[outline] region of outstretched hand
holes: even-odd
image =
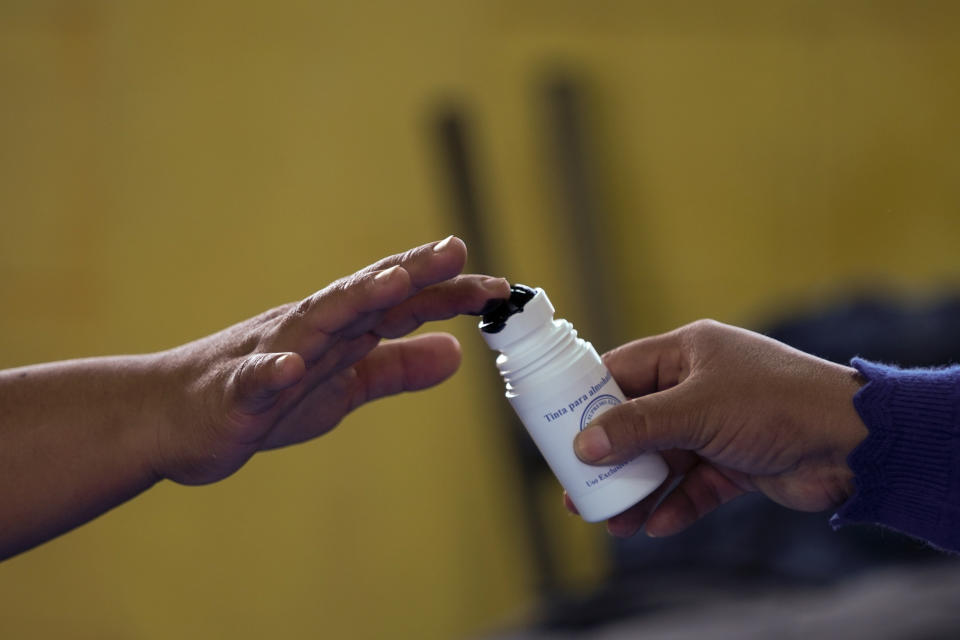
[[[209,483],[230,475],[257,451],[305,441],[330,431],[350,411],[379,397],[434,386],[451,375],[460,363],[460,346],[450,334],[432,334],[381,342],[408,334],[426,322],[480,311],[491,300],[509,296],[509,284],[503,279],[477,275],[459,275],[466,261],[466,246],[453,236],[381,260],[328,286],[299,302],[283,305],[220,332],[163,354],[165,366],[172,374],[168,398],[183,398],[172,404],[158,438],[157,475],[185,484]]]
[[[466,259],[465,245],[453,236],[382,260],[295,303],[283,305],[210,336],[165,352],[61,361],[0,371],[0,560],[70,530],[166,479],[186,484],[212,483],[237,471],[256,451],[305,441],[331,430],[348,412],[377,397],[433,386],[450,376],[460,364],[459,345],[451,335],[433,334],[382,342],[383,338],[400,338],[426,322],[482,310],[488,301],[509,296],[509,284],[503,279],[460,274]]]
[[[852,397],[863,383],[854,369],[822,360],[750,331],[711,321],[700,321],[662,335],[630,342],[604,355],[604,361],[630,401],[603,413],[575,439],[576,454],[587,463],[606,465],[631,459],[643,451],[660,451],[671,470],[662,489],[629,510],[609,520],[608,529],[613,535],[630,536],[644,525],[649,536],[664,536],[679,532],[719,506],[746,492],[758,491],[792,510],[817,511],[841,505],[852,493],[852,473],[846,463],[847,456],[866,435],[866,429],[853,407]],[[675,482],[677,487],[664,498],[663,494]]]

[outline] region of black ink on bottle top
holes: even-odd
[[[536,290],[521,284],[513,284],[511,288],[511,296],[483,315],[480,327],[481,331],[487,333],[498,333],[504,329],[508,318],[518,313],[522,313],[525,305],[536,295]]]

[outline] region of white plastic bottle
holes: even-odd
[[[667,477],[667,465],[657,453],[644,454],[627,463],[608,467],[591,466],[580,461],[574,453],[573,441],[577,433],[602,412],[625,401],[624,395],[592,345],[580,338],[570,322],[553,318],[554,308],[543,290],[514,284],[509,299],[485,315],[480,324],[481,333],[488,345],[500,353],[496,362],[506,386],[506,396],[554,473],[584,519],[590,523],[604,520],[624,511],[654,491]]]

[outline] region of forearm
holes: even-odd
[[[120,356],[53,363],[0,371],[0,560],[27,549],[79,525],[144,491],[159,480],[154,468],[157,429],[164,418],[158,410],[164,394],[158,356]]]

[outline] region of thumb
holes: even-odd
[[[267,353],[251,355],[242,361],[232,380],[232,392],[233,410],[243,413],[254,415],[268,410],[275,404],[281,391],[292,386],[301,380],[305,374],[305,363],[297,353]]]
[[[643,452],[676,449],[696,450],[704,445],[704,430],[700,422],[702,411],[688,385],[682,383],[667,390],[637,398],[609,409],[592,421],[588,427],[575,437],[574,446],[577,456],[586,463],[603,465],[628,461]]]

